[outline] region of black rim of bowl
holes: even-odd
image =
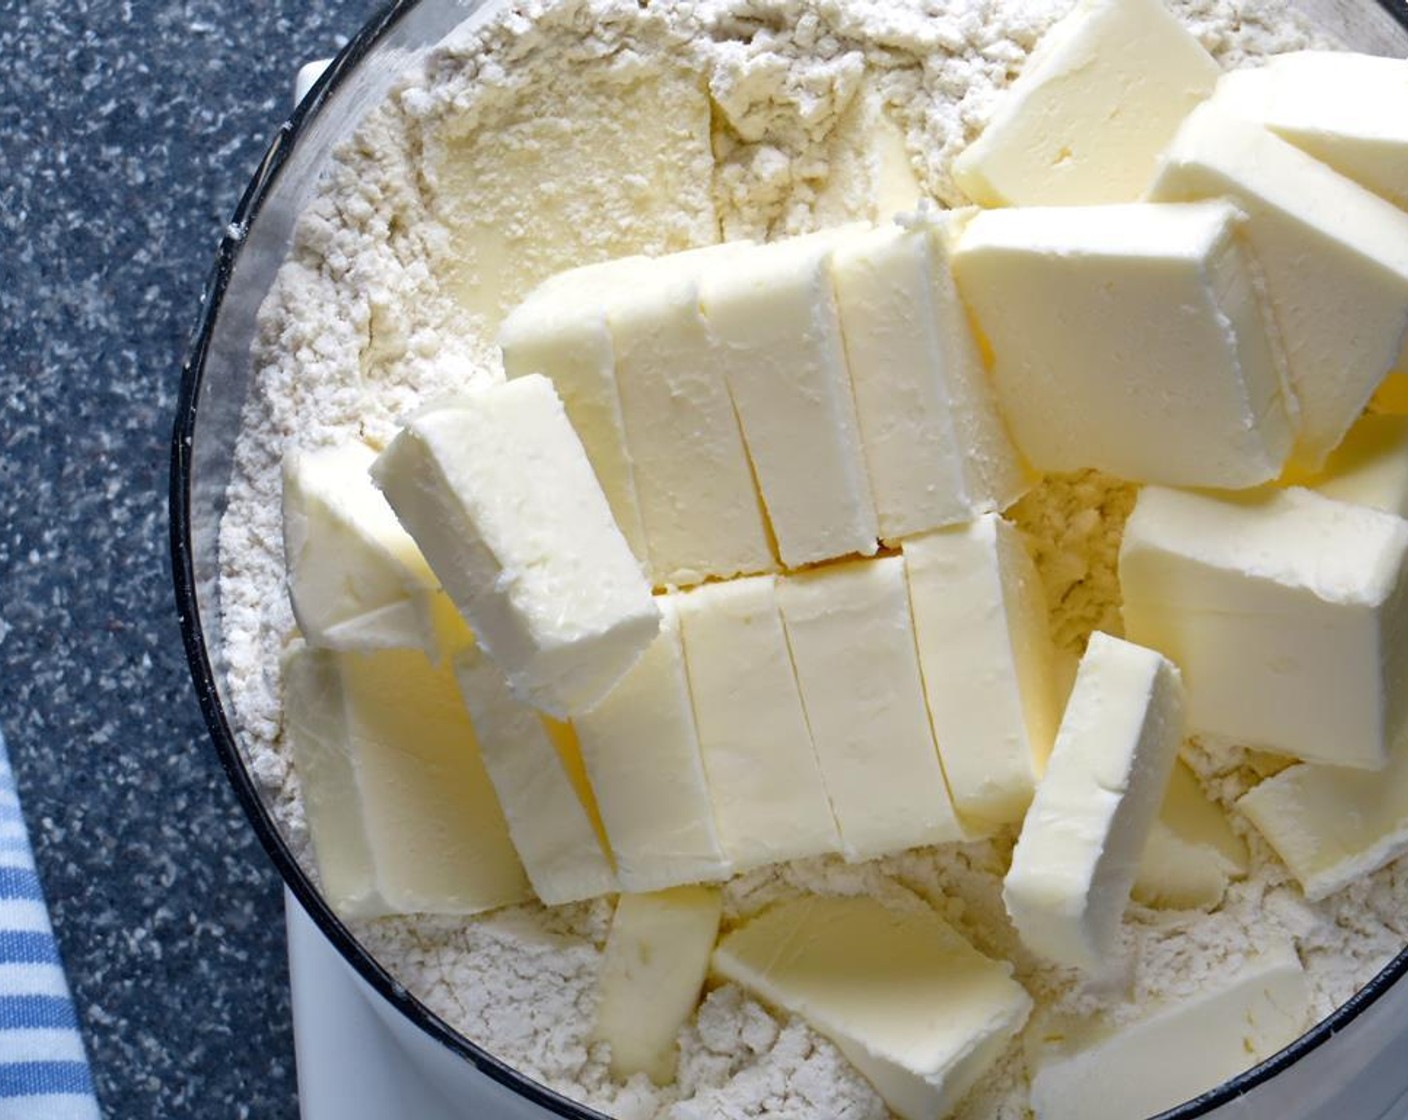
[[[238,748],[235,731],[221,702],[200,619],[191,532],[191,454],[199,398],[211,341],[247,230],[258,215],[306,123],[382,38],[420,0],[392,0],[351,39],[275,136],[237,206],[203,292],[199,319],[184,363],[172,443],[170,487],[170,540],[176,601],[185,650],[203,716],[223,768],[249,820],[282,879],[324,935],[372,988],[421,1030],[501,1084],[555,1114],[575,1120],[605,1120],[601,1113],[552,1091],[460,1035],[396,981],[354,937],[314,888],[267,812]],[[1408,972],[1408,946],[1347,1002],[1276,1055],[1199,1096],[1161,1114],[1153,1120],[1194,1120],[1247,1093],[1291,1066],[1343,1030]],[[1377,0],[1398,22],[1408,29],[1408,0]]]

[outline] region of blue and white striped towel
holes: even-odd
[[[0,1120],[100,1120],[89,1067],[63,968],[59,957],[20,806],[4,740],[0,736]]]

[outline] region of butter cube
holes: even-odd
[[[1054,653],[1042,583],[1016,529],[995,514],[986,514],[970,524],[906,540],[903,547],[919,660],[933,725],[954,805],[964,822],[983,828],[1022,820],[1054,740],[1060,716],[1055,681]]]
[[[1293,422],[1283,392],[1284,363],[1261,302],[1252,262],[1237,240],[1240,217],[1229,204],[1218,202],[1193,206],[1147,205],[1015,209],[979,213],[967,224],[954,256],[955,275],[989,349],[997,399],[1019,449],[1039,471],[1069,471],[1093,466],[1128,480],[1240,489],[1277,477],[1294,440]]]
[[[723,939],[714,955],[713,970],[782,1010],[798,1015],[831,1040],[876,1089],[892,1112],[905,1120],[929,1120],[947,1115],[1004,1051],[1030,1014],[1031,998],[1011,976],[1011,965],[984,957],[938,915],[927,909],[898,912],[869,897],[803,897],[777,904]]]
[[[1162,652],[1181,667],[1187,684],[1189,729],[1309,761],[1381,770],[1391,747],[1408,733],[1408,594],[1408,525],[1402,519],[1295,488],[1229,498],[1149,487],[1142,490],[1125,530],[1119,565],[1126,636]]]
[[[964,836],[955,816],[930,725],[916,653],[903,558],[896,556],[821,568],[781,579],[778,595],[806,715],[847,859],[863,860],[908,848],[960,840]]]
[[[633,463],[653,579],[657,586],[694,584],[705,578],[774,571],[777,567],[761,502],[726,378],[733,356],[710,337],[700,307],[700,277],[709,265],[723,267],[745,248],[732,243],[660,258],[639,281],[609,294],[608,315],[616,357],[616,373],[630,458]]]
[[[1327,497],[1366,506],[1402,517],[1408,517],[1408,415],[1372,415],[1363,416],[1350,430],[1344,440],[1328,459],[1321,473],[1305,485]]]
[[[841,240],[832,258],[832,269],[862,441],[882,538],[888,541],[972,519],[975,514],[1004,509],[1026,490],[1029,481],[993,399],[979,351],[950,273],[950,243],[958,223],[950,212],[929,212],[913,226],[888,225]]]
[[[574,725],[616,863],[622,889],[629,892],[652,891],[681,884],[727,878],[731,869],[720,845],[703,764],[685,667],[680,624],[675,598],[662,595],[658,600],[662,616],[661,632],[634,667],[595,709],[577,718]]]
[[[606,315],[604,292],[640,284],[638,278],[652,266],[648,258],[632,257],[571,270],[545,281],[506,317],[498,335],[506,373],[510,379],[536,373],[549,377],[560,396],[569,420],[581,441],[616,522],[638,560],[647,560],[645,535],[615,376],[615,354]]]
[[[1083,656],[1049,762],[1021,830],[1003,890],[1005,905],[1024,943],[1044,959],[1099,975],[1109,975],[1116,958],[1119,926],[1183,736],[1184,712],[1182,688],[1177,666],[1152,651],[1096,631]]]
[[[954,161],[954,179],[969,197],[983,205],[1063,205],[1136,201],[1153,178],[1159,153],[1172,138],[1184,117],[1213,91],[1220,68],[1189,31],[1156,0],[1083,0],[1040,41],[979,138]]]
[[[1211,908],[1221,902],[1230,879],[1244,877],[1248,869],[1248,854],[1244,841],[1233,831],[1223,811],[1206,797],[1191,771],[1180,760],[1172,770],[1159,813],[1148,835],[1132,891],[1133,899],[1145,905],[1170,909]]]
[[[516,697],[559,717],[587,710],[610,690],[658,632],[659,612],[550,381],[531,375],[481,390],[412,417],[376,462],[372,475],[488,654],[503,670]]]
[[[1309,988],[1296,952],[1288,942],[1271,946],[1219,983],[1212,984],[1192,998],[1159,1006],[1137,1021],[1102,1030],[1078,1024],[1065,1029],[1053,1022],[1037,1033],[1044,1043],[1032,1057],[1031,1106],[1037,1120],[1123,1120],[1160,1114],[1211,1089],[1277,1052],[1300,1035],[1310,1020]]]
[[[537,896],[546,906],[578,901],[617,891],[618,885],[601,821],[575,738],[568,727],[545,718],[510,693],[499,668],[480,649],[471,645],[454,656],[454,673],[478,738],[484,764],[498,796],[513,841]]]
[[[300,782],[323,893],[337,912],[345,917],[370,917],[395,913],[471,914],[527,900],[531,893],[451,675],[417,650],[401,649],[349,654],[315,649],[295,641],[283,657],[285,727]]]
[[[827,141],[827,179],[812,207],[817,227],[823,229],[856,220],[884,221],[901,212],[913,210],[926,194],[916,175],[905,135],[886,109],[882,96],[873,86],[863,85]]]
[[[660,1085],[673,1079],[677,1058],[676,1041],[679,1031],[697,1006],[717,937],[723,901],[717,888],[686,886],[649,894],[622,894],[618,900],[605,947],[600,978],[601,995],[593,1035],[611,1045],[611,1074],[622,1080],[642,1071]]]
[[[688,675],[704,765],[724,855],[739,869],[840,850],[841,843],[801,701],[779,609],[776,576],[757,576],[723,583],[712,583],[676,597]]]
[[[1221,76],[1214,94],[1218,108],[1268,127],[1272,132],[1403,209],[1408,207],[1408,60],[1342,51],[1300,51],[1271,57],[1263,67],[1236,70]]]
[[[1268,300],[1285,345],[1291,384],[1299,405],[1301,427],[1294,452],[1297,463],[1312,470],[1320,465],[1356,419],[1385,375],[1397,365],[1408,337],[1408,215],[1258,125],[1239,119],[1212,101],[1190,115],[1165,155],[1150,198],[1167,202],[1225,197],[1247,214],[1244,233],[1262,269]]]
[[[1408,850],[1408,745],[1398,744],[1385,770],[1374,772],[1355,771],[1339,766],[1297,765],[1262,782],[1238,801],[1238,808],[1262,834],[1294,874],[1310,900],[1320,900],[1377,870]]]
[[[748,248],[705,271],[699,293],[710,333],[726,360],[727,381],[782,562],[790,568],[850,554],[872,555],[877,551],[878,525],[865,465],[836,304],[828,267],[831,250],[850,227]]]
[[[290,451],[284,458],[282,517],[289,594],[294,616],[304,639],[315,647],[346,650],[416,648],[435,653],[434,602],[440,587],[416,545],[373,484],[369,472],[377,453],[356,442],[311,452]]]

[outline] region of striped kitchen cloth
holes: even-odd
[[[4,740],[0,735],[0,1120],[100,1120],[89,1067],[37,873]]]

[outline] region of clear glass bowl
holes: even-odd
[[[458,1034],[399,985],[364,949],[324,902],[292,854],[246,765],[229,695],[222,641],[217,542],[241,415],[250,382],[256,314],[290,248],[295,222],[310,198],[329,155],[384,96],[412,54],[438,41],[462,21],[487,16],[499,0],[396,0],[368,23],[342,52],[276,136],[238,206],[202,297],[198,326],[185,364],[173,439],[170,498],[171,540],[176,600],[193,680],[216,751],[251,821],[289,888],[333,945],[367,984],[400,1014],[421,1051],[435,1051],[426,1067],[429,1077],[462,1068],[466,1079],[487,1077],[509,1091],[497,1095],[513,1115],[595,1120],[600,1114],[541,1086]],[[1161,1116],[1161,1120],[1375,1120],[1408,1117],[1408,956],[1407,947],[1348,1003],[1270,1060]],[[1403,0],[1299,0],[1299,8],[1313,23],[1357,51],[1408,56],[1408,3]]]

